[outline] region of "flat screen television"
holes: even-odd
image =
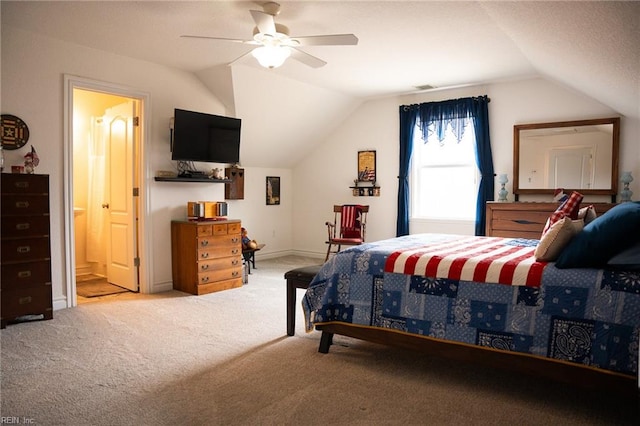
[[[241,119],[190,111],[175,108],[172,138],[172,160],[181,161],[192,161],[235,164],[239,162]]]

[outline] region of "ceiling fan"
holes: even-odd
[[[280,13],[280,4],[273,2],[268,2],[263,5],[263,11],[249,10],[257,26],[253,29],[253,38],[249,40],[190,35],[184,35],[180,37],[208,39],[228,41],[258,46],[233,61],[229,65],[234,63],[250,53],[254,56],[263,67],[270,68],[280,67],[289,56],[309,66],[316,68],[324,66],[326,62],[300,49],[299,46],[342,45],[357,45],[358,39],[354,34],[340,34],[293,37],[289,35],[289,29],[285,26],[275,22],[275,16]]]

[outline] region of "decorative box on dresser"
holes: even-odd
[[[242,286],[243,272],[241,237],[241,222],[237,220],[223,220],[219,221],[171,221],[172,267],[173,289],[196,295],[200,295]]]
[[[22,318],[35,319],[53,319],[51,273],[49,199],[49,176],[37,174],[12,174],[2,173],[0,180],[1,206],[0,210],[1,222],[1,250],[0,255],[1,271],[0,284],[1,314],[0,327],[5,328],[8,323]]]
[[[540,239],[545,224],[550,215],[557,209],[560,204],[555,202],[488,202],[486,205],[486,236],[517,238]],[[615,203],[592,203],[583,201],[581,204],[582,207],[593,205],[597,214],[600,215],[616,205]]]

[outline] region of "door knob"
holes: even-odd
[[[107,208],[107,209],[109,208],[109,204],[107,203],[103,203],[102,206],[102,208]]]

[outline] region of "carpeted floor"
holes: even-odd
[[[39,425],[300,425],[515,425],[639,425],[638,399],[614,396],[604,392],[590,392],[536,378],[489,369],[336,336],[329,354],[318,354],[320,332],[304,333],[301,308],[297,311],[296,336],[286,337],[285,272],[295,267],[312,264],[319,260],[294,257],[258,261],[248,283],[240,288],[198,297],[175,291],[155,295],[121,294],[53,313],[55,319],[12,325],[2,331],[0,416],[14,416]]]

